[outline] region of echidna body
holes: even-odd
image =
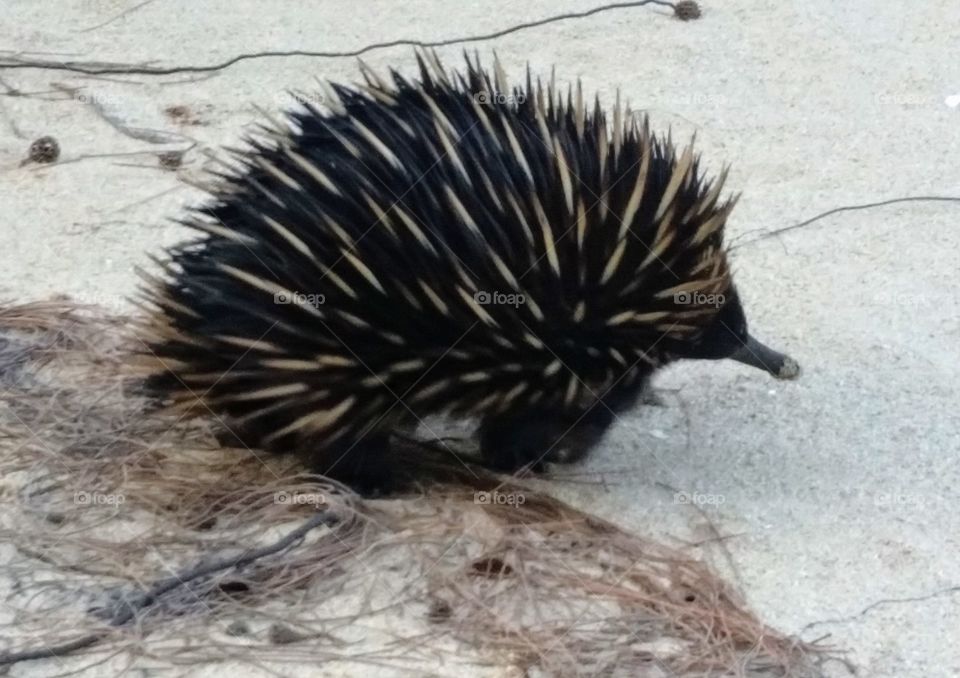
[[[265,140],[235,155],[242,166],[187,223],[204,235],[170,251],[171,258],[144,291],[153,311],[146,343],[160,366],[149,385],[174,407],[189,413],[215,413],[246,445],[308,453],[318,471],[364,486],[380,474],[392,430],[436,412],[479,416],[481,450],[491,464],[503,469],[581,454],[602,435],[616,412],[634,401],[655,369],[674,359],[736,357],[786,377],[796,364],[749,338],[723,246],[723,229],[734,202],[721,196],[723,181],[702,178],[692,148],[679,151],[617,105],[610,120],[596,103],[588,110],[579,87],[564,99],[538,82],[508,89],[498,65],[493,76],[468,59],[465,74],[446,73],[432,54],[424,54],[416,81],[392,72],[386,80],[365,69],[365,85],[328,87],[323,111],[312,105],[288,115],[289,129],[271,128]]]

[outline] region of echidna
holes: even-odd
[[[785,378],[797,374],[796,363],[750,337],[723,246],[723,229],[736,200],[720,198],[726,172],[713,181],[701,176],[692,146],[680,151],[617,103],[610,121],[597,102],[588,110],[579,84],[564,97],[527,74],[525,86],[509,88],[498,62],[492,75],[467,57],[466,73],[447,73],[432,53],[418,54],[419,79],[409,79],[392,70],[386,80],[363,66],[364,84],[324,86],[323,110],[308,99],[281,124],[264,125],[265,139],[249,139],[250,149],[233,152],[242,168],[222,175],[223,186],[184,222],[204,235],[170,250],[163,277],[152,277],[144,293],[152,312],[145,343],[160,365],[147,384],[171,406],[186,413],[215,413],[246,445],[306,453],[317,471],[363,488],[383,482],[391,432],[432,413],[479,416],[481,453],[491,466],[508,470],[581,455],[605,432],[616,412],[634,403],[654,370],[678,358],[734,358]]]

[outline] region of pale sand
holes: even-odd
[[[667,407],[631,412],[579,472],[606,479],[607,485],[556,484],[561,497],[642,532],[706,539],[703,517],[659,484],[716,497],[704,508],[726,540],[740,583],[760,615],[780,629],[811,639],[830,633],[870,678],[943,678],[960,675],[960,517],[958,495],[960,332],[958,203],[907,203],[839,214],[779,238],[746,245],[737,254],[739,285],[758,336],[799,359],[805,370],[799,382],[781,383],[734,364],[693,364],[671,369],[658,380]],[[676,140],[695,130],[707,165],[733,164],[729,187],[744,193],[730,226],[730,236],[789,225],[831,208],[912,195],[960,195],[960,111],[943,100],[960,92],[960,59],[956,58],[960,3],[941,0],[916,11],[901,3],[757,3],[735,0],[707,4],[701,21],[681,24],[660,8],[626,9],[544,26],[472,46],[488,57],[494,47],[515,78],[530,64],[545,75],[554,64],[561,80],[578,77],[608,103],[617,85],[635,108],[650,110],[655,129],[672,126]],[[121,135],[78,99],[47,100],[39,97],[0,97],[0,293],[5,298],[36,299],[59,293],[121,309],[135,282],[132,267],[184,233],[164,220],[201,195],[156,166],[156,146]],[[83,31],[138,3],[101,0],[48,3],[8,0],[0,17],[0,50],[67,53],[80,60],[208,64],[244,52],[277,49],[343,50],[396,38],[434,39],[493,31],[523,21],[596,6],[595,2],[354,2],[294,3],[211,0],[154,2],[96,30]],[[137,76],[101,80],[42,70],[0,71],[5,84],[24,92],[51,90],[53,83],[79,87],[130,125],[186,134],[209,146],[234,142],[257,117],[253,105],[273,112],[290,104],[285,88],[311,89],[314,76],[337,80],[357,77],[355,59],[274,58],[247,61],[195,82]],[[40,170],[17,167],[31,140],[46,133],[58,137],[65,161],[81,155],[143,151],[145,155],[87,160]],[[411,49],[390,47],[364,56],[372,66],[412,68]],[[203,124],[177,126],[162,111],[171,105],[187,105]],[[199,179],[202,158],[193,153],[182,175]],[[439,50],[451,66],[460,58],[458,46]]]

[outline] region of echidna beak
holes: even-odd
[[[728,357],[738,362],[764,370],[778,379],[794,379],[800,374],[800,366],[795,360],[768,347],[753,337],[748,335],[746,343],[738,350]]]

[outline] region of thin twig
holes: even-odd
[[[240,54],[217,64],[162,67],[96,62],[74,62],[27,60],[13,57],[0,64],[0,69],[18,69],[35,68],[76,72],[92,75],[109,74],[165,75],[216,71],[225,69],[243,61],[265,58],[304,57],[334,58],[360,56],[371,51],[401,46],[428,48],[447,46],[456,44],[486,41],[524,30],[570,19],[579,19],[614,10],[634,8],[651,4],[674,8],[674,3],[663,0],[640,0],[629,2],[611,3],[580,12],[564,13],[529,22],[525,22],[485,34],[470,35],[431,41],[423,41],[407,38],[369,44],[353,50],[339,51],[284,50]]]
[[[2,101],[0,101],[0,114],[6,121],[12,133],[18,138],[22,139],[26,138],[22,131],[20,130],[15,121],[8,113]]]
[[[107,25],[129,14],[138,10],[155,1],[153,0],[144,0],[144,1],[115,15],[109,19],[99,24],[77,31],[81,33],[84,33],[92,31]]]
[[[863,204],[838,207],[824,212],[802,222],[763,233],[754,239],[732,245],[729,249],[730,251],[795,230],[802,228],[828,216],[838,213],[879,207],[898,203],[909,202],[934,201],[947,202],[960,202],[960,197],[944,196],[910,196]],[[762,230],[756,229],[742,234],[741,237]]]

